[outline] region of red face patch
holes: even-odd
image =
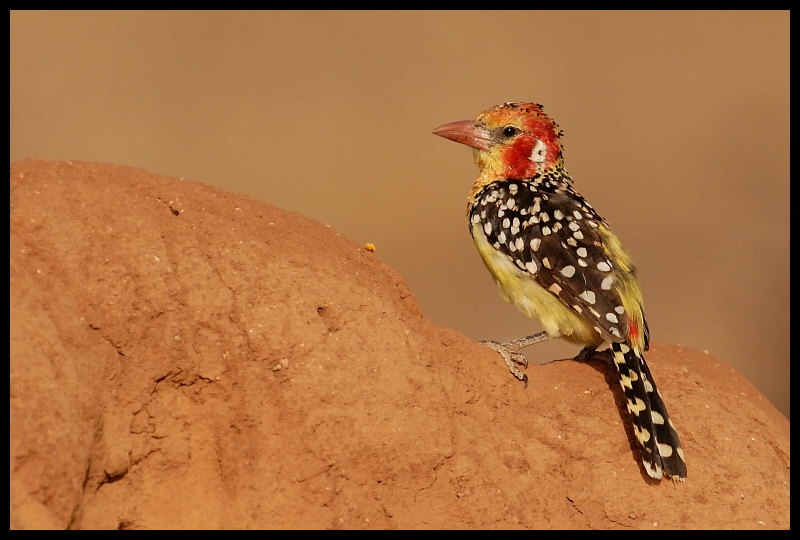
[[[557,126],[542,110],[541,106],[530,103],[508,103],[488,110],[481,114],[478,120],[491,130],[497,129],[509,125],[517,126],[523,132],[503,147],[500,153],[505,167],[505,176],[512,178],[526,178],[550,169],[558,160],[562,150],[559,140],[560,133]]]

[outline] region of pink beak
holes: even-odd
[[[435,134],[450,140],[482,150],[487,151],[494,142],[490,132],[486,127],[474,121],[467,120],[450,123],[441,126],[432,131]]]

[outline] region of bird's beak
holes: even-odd
[[[449,123],[441,126],[432,131],[435,134],[450,140],[482,150],[487,151],[494,142],[490,132],[487,128],[478,122],[468,120]]]

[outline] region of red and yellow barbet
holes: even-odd
[[[642,354],[648,349],[649,337],[640,290],[631,260],[603,218],[572,188],[572,179],[565,169],[559,129],[538,104],[516,102],[496,106],[480,114],[477,121],[454,122],[437,128],[433,133],[472,147],[480,173],[469,194],[468,213],[471,233],[482,258],[506,300],[543,324],[544,332],[506,343],[482,342],[502,355],[511,372],[527,385],[527,376],[516,364],[527,367],[527,359],[518,350],[531,344],[558,337],[585,346],[577,358],[587,359],[607,344],[625,396],[635,434],[642,448],[643,464],[649,476],[659,480],[663,475],[681,481],[687,476],[680,440]]]

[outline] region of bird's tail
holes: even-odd
[[[665,405],[657,389],[648,367],[643,357],[626,343],[612,343],[613,359],[620,376],[620,383],[626,398],[635,434],[642,448],[643,463],[647,472],[652,478],[661,479],[663,474],[674,480],[683,480],[686,476],[686,467],[678,434],[668,415]]]

